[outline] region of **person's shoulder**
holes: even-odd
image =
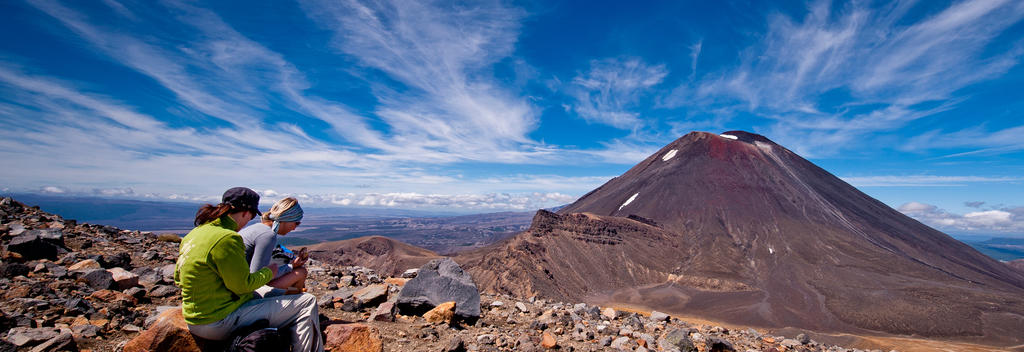
[[[263,237],[271,233],[271,228],[261,223],[255,223],[246,227],[237,232],[244,238],[254,238]]]

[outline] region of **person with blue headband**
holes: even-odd
[[[303,211],[295,198],[289,197],[276,202],[268,212],[262,214],[261,221],[251,225],[239,231],[245,245],[245,253],[250,266],[250,271],[254,272],[267,265],[271,262],[273,251],[278,245],[278,236],[283,236],[296,229],[300,224],[303,217]],[[304,266],[308,257],[304,250],[300,250],[297,257],[293,259],[291,263],[280,266],[273,280],[265,285],[284,290],[288,293],[299,293],[304,289],[307,272]]]

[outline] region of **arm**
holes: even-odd
[[[270,234],[269,236],[261,235],[256,237],[254,243],[253,257],[249,263],[249,272],[255,272],[268,265],[271,261],[273,250],[276,246],[276,235]]]
[[[263,268],[253,273],[249,273],[249,266],[245,259],[244,245],[240,236],[232,235],[224,238],[214,245],[210,252],[211,264],[218,273],[228,289],[237,294],[244,294],[249,293],[269,282],[275,274],[271,268]]]

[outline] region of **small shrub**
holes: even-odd
[[[172,233],[165,233],[157,236],[157,240],[159,241],[180,243],[182,239],[179,235]]]

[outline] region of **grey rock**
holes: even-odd
[[[632,341],[627,337],[624,336],[614,339],[609,346],[610,347],[616,349],[625,349],[632,350]]]
[[[665,336],[658,340],[659,347],[665,350],[674,349],[683,352],[693,352],[697,350],[689,336],[690,329],[682,328],[677,328],[666,333]]]
[[[442,349],[442,352],[465,352],[466,348],[463,340],[457,336],[451,339],[444,349]]]
[[[148,294],[150,297],[161,298],[177,294],[179,290],[177,287],[168,285],[157,285],[150,290]]]
[[[803,344],[799,341],[795,339],[785,339],[780,342],[780,344],[785,347],[790,348],[791,348],[802,345]]]
[[[94,309],[89,301],[77,297],[73,297],[68,299],[64,305],[65,311],[64,310],[65,315],[75,315],[93,312]]]
[[[478,335],[476,338],[477,343],[480,344],[485,345],[489,345],[494,344],[496,337],[495,335],[491,334],[481,334],[483,335]]]
[[[58,331],[53,328],[38,328],[16,327],[7,332],[7,341],[8,341],[19,347],[25,347],[37,345],[58,336]]]
[[[118,267],[128,270],[132,270],[131,258],[130,254],[126,252],[120,252],[115,254],[108,254],[102,255],[98,261],[102,267],[107,269],[111,268]]]
[[[606,336],[604,337],[598,341],[598,345],[602,347],[606,347],[610,345],[612,341],[612,338],[608,336]]]
[[[350,286],[354,285],[355,281],[354,280],[354,276],[350,275],[344,275],[346,276],[342,276],[339,280],[339,285],[344,286]]]
[[[93,290],[98,290],[109,289],[113,287],[115,283],[112,274],[108,271],[104,269],[92,269],[81,275],[80,279],[84,280]]]
[[[30,352],[40,352],[63,351],[79,351],[73,337],[72,333],[65,332],[41,344],[30,350]]]
[[[796,340],[797,340],[802,344],[809,344],[811,340],[806,334],[805,334],[802,333],[797,335]]]
[[[175,269],[175,264],[169,264],[162,266],[159,270],[163,277],[163,281],[168,283],[172,283],[175,281],[173,280]]]
[[[419,271],[418,267],[413,269],[409,269],[403,272],[401,275],[402,278],[415,278]]]
[[[521,312],[525,313],[529,312],[529,308],[522,302],[516,302],[515,305],[516,308]]]
[[[100,332],[100,327],[90,324],[81,325],[72,327],[72,331],[76,337],[89,338],[97,337]],[[155,319],[155,315],[153,318]]]
[[[128,289],[123,291],[126,294],[140,301],[146,298],[147,292],[146,290],[140,287],[132,287]]]
[[[344,288],[322,295],[318,299],[318,305],[323,308],[328,308],[333,307],[334,302],[338,302],[346,300],[352,297],[353,293],[355,292],[355,288]]]
[[[671,318],[668,314],[657,311],[652,311],[650,318],[653,321],[658,322],[662,322],[667,321]]]
[[[374,284],[357,291],[353,293],[353,297],[357,300],[361,308],[374,307],[387,300],[388,288],[388,284]]]
[[[396,305],[399,313],[405,315],[420,315],[442,303],[450,301],[456,301],[455,319],[472,325],[480,318],[480,295],[475,284],[469,274],[463,271],[461,267],[450,258],[434,259],[420,268],[417,276],[406,283],[399,295]]]

